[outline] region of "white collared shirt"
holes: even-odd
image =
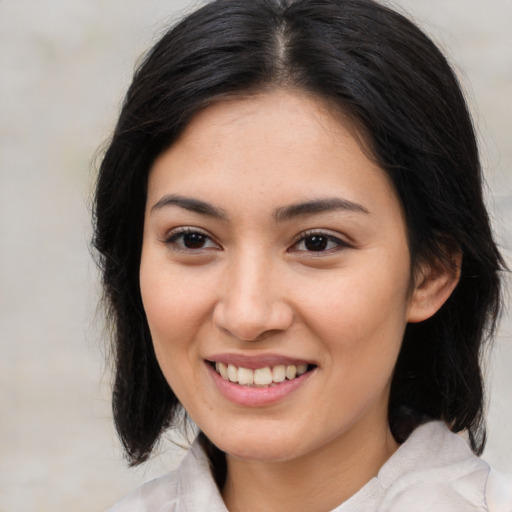
[[[433,421],[417,428],[406,441],[381,468],[377,475],[368,482],[354,495],[330,512],[512,512],[512,475],[506,475],[495,472],[482,460],[474,455],[461,437],[451,432],[443,422]],[[106,512],[228,512],[210,471],[207,457],[196,440],[177,470],[147,483],[134,491]]]

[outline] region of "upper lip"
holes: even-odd
[[[221,362],[239,367],[250,369],[256,369],[266,367],[272,367],[280,365],[289,366],[287,365],[314,364],[316,363],[305,359],[283,355],[268,353],[270,354],[251,355],[231,353],[220,353],[207,357],[206,360],[214,363],[217,362]]]

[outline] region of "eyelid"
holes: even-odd
[[[173,228],[167,231],[165,235],[165,240],[166,242],[177,236],[185,234],[194,233],[198,233],[210,237],[209,233],[202,229],[197,227],[191,226],[178,226],[180,227]]]
[[[318,236],[322,236],[326,238],[330,241],[337,244],[337,247],[321,251],[315,251],[297,250],[296,252],[306,253],[309,255],[320,256],[328,254],[331,254],[340,250],[353,247],[351,243],[346,240],[343,236],[338,233],[334,234],[330,231],[325,229],[310,229],[299,233],[288,250],[288,252],[294,252],[295,247],[309,237],[317,235]]]
[[[181,236],[189,234],[199,234],[207,238],[210,242],[214,244],[216,249],[220,249],[220,244],[215,240],[213,236],[204,229],[193,226],[179,226],[168,231],[165,235],[163,242],[174,250],[193,253],[194,252],[198,252],[206,250],[215,249],[212,247],[208,247],[193,249],[179,246],[176,242]]]

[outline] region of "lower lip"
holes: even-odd
[[[260,407],[274,404],[284,399],[303,385],[315,370],[309,371],[299,377],[266,387],[253,387],[243,386],[225,379],[217,373],[210,363],[206,363],[210,375],[213,381],[223,396],[235,404],[242,405],[248,407]]]

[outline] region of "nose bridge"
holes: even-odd
[[[270,331],[278,331],[286,329],[290,322],[292,316],[291,311],[280,291],[279,280],[279,271],[276,260],[263,246],[251,246],[240,250],[227,266],[223,291],[216,309],[216,320],[218,325],[238,339],[248,341],[257,340]]]

